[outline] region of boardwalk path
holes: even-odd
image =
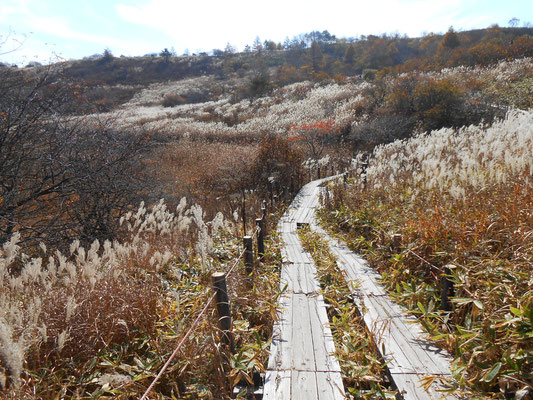
[[[420,387],[422,378],[429,376],[450,376],[450,357],[424,340],[423,330],[413,317],[407,315],[392,301],[387,297],[385,289],[378,282],[379,277],[366,263],[343,244],[331,238],[316,223],[314,216],[321,184],[324,180],[310,182],[303,187],[289,209],[280,220],[278,227],[284,246],[282,252],[283,262],[281,285],[288,287],[280,302],[280,318],[274,327],[274,333],[265,384],[264,399],[343,399],[344,393],[339,364],[333,355],[334,345],[328,323],[325,305],[316,280],[316,270],[310,255],[304,251],[298,238],[297,225],[303,223],[324,235],[328,241],[332,252],[337,257],[339,267],[346,272],[347,278],[358,286],[354,292],[356,303],[360,310],[364,310],[364,320],[388,366],[391,377],[404,399],[443,399],[437,379],[427,392]]]
[[[334,343],[328,323],[326,308],[316,280],[316,269],[310,255],[303,250],[298,237],[297,223],[310,221],[317,203],[315,192],[320,182],[316,181],[305,186],[300,192],[289,209],[280,220],[278,230],[284,245],[282,251],[283,265],[281,275],[281,287],[286,286],[286,290],[280,301],[280,319],[275,325],[270,357],[265,381],[264,400],[276,399],[329,400],[344,398],[344,390],[338,362],[334,356]]]

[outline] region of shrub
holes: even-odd
[[[291,145],[287,139],[273,135],[268,135],[263,138],[251,169],[251,175],[252,185],[259,190],[263,194],[263,198],[267,198],[269,187],[269,179],[273,178],[277,187],[287,189],[291,187],[291,183],[296,189],[303,181],[303,171],[302,167],[303,157],[301,151]]]
[[[353,124],[350,132],[349,139],[352,144],[355,151],[364,150],[368,150],[379,144],[389,143],[396,140],[406,138],[412,135],[416,125],[416,119],[411,116],[407,116],[385,113],[377,116],[371,120]]]
[[[168,94],[166,95],[165,95],[161,103],[162,106],[167,107],[174,107],[178,105],[183,104],[187,101],[181,96],[176,94]]]

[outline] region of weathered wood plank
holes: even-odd
[[[286,257],[287,261],[283,260],[284,262],[293,263],[312,263],[312,260],[308,253],[305,253],[300,245],[292,245],[286,244],[283,248],[286,252]]]
[[[279,314],[278,321],[274,324],[273,331],[273,335],[268,364],[268,370],[281,370],[290,369],[292,366],[292,349],[293,309],[293,294],[284,294],[279,301]]]
[[[280,371],[276,370],[267,370],[265,378],[264,390],[263,395],[263,400],[268,400],[291,399],[291,381],[292,371],[288,370],[284,370]]]
[[[308,263],[292,263],[285,265],[281,272],[281,287],[286,289],[287,292],[308,294],[317,292],[319,288],[318,284],[314,278],[315,270],[313,265]]]
[[[281,232],[280,237],[283,242],[287,245],[300,245],[300,241],[298,235],[293,231],[297,230],[294,228],[290,228],[293,229],[289,232]]]
[[[301,294],[293,294],[293,306],[292,341],[292,368],[299,370],[312,371],[316,371],[315,354],[313,344],[313,337],[310,319],[309,304],[307,295]]]
[[[317,386],[316,373],[312,371],[293,371],[291,378],[291,399],[296,400],[302,400],[319,399],[318,394]]]
[[[313,347],[315,355],[316,369],[318,371],[336,371],[340,372],[340,366],[334,355],[335,348],[332,334],[330,329],[325,306],[322,296],[320,295],[309,299],[310,321],[312,328]]]
[[[340,372],[316,372],[316,381],[318,392],[318,398],[321,400],[332,400],[343,399],[345,398],[342,377]]]
[[[442,391],[440,383],[436,382],[429,387],[427,391],[421,386],[423,382],[420,380],[424,376],[417,374],[391,374],[391,377],[398,386],[403,388],[400,392],[404,400],[439,400],[454,399],[455,397],[447,394]]]
[[[421,386],[420,379],[432,375],[449,376],[451,358],[441,350],[424,339],[425,333],[414,317],[410,316],[394,302],[388,298],[386,289],[378,282],[379,276],[364,260],[349,250],[345,244],[329,237],[325,231],[312,220],[310,225],[312,229],[318,231],[328,239],[330,250],[337,257],[339,268],[345,271],[348,280],[354,283],[354,299],[359,309],[364,310],[364,320],[388,366],[392,378],[406,400],[415,399],[421,399],[425,400],[443,398],[438,381],[433,384],[427,393]],[[307,206],[316,207],[319,202],[307,201]],[[314,193],[316,199],[319,189],[316,189]]]
[[[280,300],[278,308],[279,319],[274,325],[273,336],[264,389],[264,399],[340,400],[344,398],[344,390],[338,362],[334,356],[335,347],[327,319],[326,307],[322,297],[319,293],[319,286],[316,280],[316,269],[310,255],[304,251],[298,238],[296,222],[311,222],[314,217],[314,208],[317,204],[315,190],[319,183],[313,182],[303,188],[278,224],[278,231],[284,244],[281,250],[283,262],[280,287],[287,286],[287,290]]]
[[[325,349],[327,354],[331,355],[335,355],[335,343],[331,331],[327,314],[326,305],[324,301],[323,296],[320,294],[317,298],[317,303],[319,310],[318,317],[322,326],[324,327],[325,339]],[[336,357],[330,357],[329,363],[331,363],[330,371],[341,371],[339,362]]]

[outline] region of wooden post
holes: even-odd
[[[363,178],[363,186],[366,187],[367,181],[367,169],[369,165],[370,157],[371,156],[367,153],[365,153],[362,159],[361,170],[361,174]]]
[[[393,235],[392,236],[392,250],[394,254],[398,254],[400,250],[401,240],[401,235],[399,234],[395,234]]]
[[[264,227],[262,218],[258,218],[257,220],[256,218],[256,223],[259,228],[258,237],[257,235],[257,240],[258,256],[261,263],[264,259],[265,250],[264,245]]]
[[[268,234],[267,217],[267,211],[265,207],[263,207],[262,209],[261,207],[262,214],[263,226],[264,232],[264,236],[267,236]]]
[[[291,176],[290,181],[290,194],[293,195],[295,191],[294,178],[295,177]]]
[[[245,192],[246,191],[242,190],[242,215],[243,231],[243,235],[246,235],[246,201]]]
[[[317,179],[321,179],[321,170],[320,166],[318,166],[317,173]]]
[[[348,180],[348,176],[346,171],[343,175],[343,183],[345,186]]]
[[[216,303],[217,312],[219,319],[219,323],[222,333],[222,340],[224,344],[229,347],[232,353],[234,353],[234,349],[231,331],[231,319],[229,299],[228,297],[225,272],[220,272],[212,274],[213,285],[216,295],[215,299]]]
[[[367,180],[367,176],[366,172],[368,167],[368,163],[366,161],[362,163],[361,172],[362,177],[363,175],[363,184],[366,188]]]
[[[273,209],[274,205],[274,198],[273,187],[273,183],[269,178],[269,189],[270,199],[271,209]]]
[[[245,267],[246,271],[247,277],[249,277],[250,283],[252,280],[253,268],[254,264],[253,245],[253,240],[251,236],[244,236],[243,239],[243,243],[245,251],[244,252]]]
[[[450,280],[449,277],[451,274],[450,268],[447,264],[444,269],[443,273],[441,277],[441,306],[442,310],[447,311],[452,311],[452,307],[451,302],[449,299],[450,296],[454,296],[454,286],[453,281]]]

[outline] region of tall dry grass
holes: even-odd
[[[533,391],[533,358],[533,263],[533,111],[511,111],[505,119],[488,128],[481,126],[466,127],[459,130],[445,129],[379,147],[373,152],[366,174],[360,169],[347,189],[337,184],[326,199],[322,217],[342,233],[352,246],[366,255],[374,266],[382,272],[389,288],[399,301],[417,313],[431,337],[454,354],[454,380],[457,387],[488,397],[521,396]],[[442,291],[451,296],[452,311],[440,311]],[[401,247],[395,250],[391,238],[393,234],[401,234]],[[448,289],[446,281],[453,281],[453,290]]]
[[[168,307],[168,289],[172,281],[180,282],[186,272],[179,265],[183,262],[191,262],[199,273],[204,273],[212,263],[216,242],[221,232],[232,228],[219,213],[212,221],[206,221],[203,210],[197,205],[188,207],[184,198],[175,211],[168,210],[163,201],[148,209],[142,203],[136,213],[128,213],[120,221],[129,235],[125,241],[106,241],[101,245],[97,240],[87,249],[80,246],[80,241],[73,241],[67,254],[56,251],[50,251],[42,244],[39,250],[41,254],[30,256],[23,253],[19,245],[20,236],[17,232],[0,250],[0,369],[2,386],[14,390],[3,395],[28,396],[30,392],[44,391],[39,395],[53,397],[62,391],[61,386],[69,387],[65,393],[76,394],[76,390],[64,382],[53,382],[54,379],[80,379],[80,385],[90,369],[89,364],[111,350],[147,338],[157,338],[161,316],[161,309]],[[59,378],[56,371],[62,371]]]

